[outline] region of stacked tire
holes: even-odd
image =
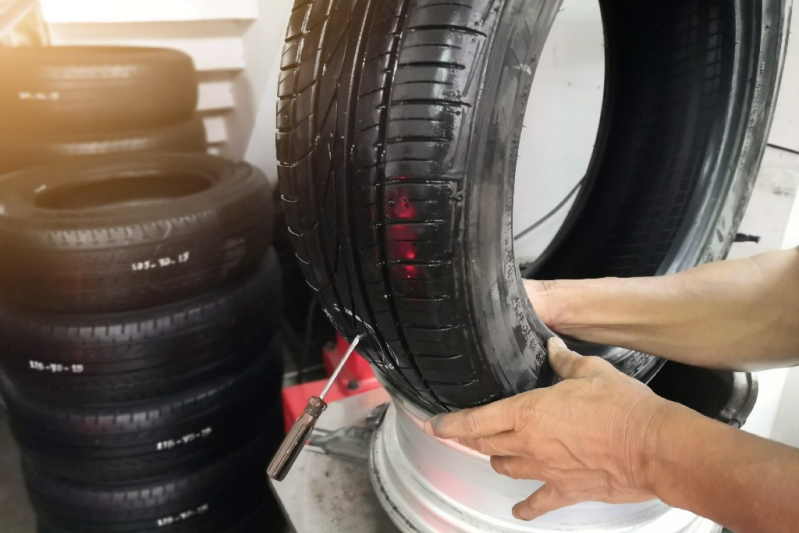
[[[0,174],[68,157],[151,152],[205,152],[206,136],[202,119],[196,113],[198,98],[197,77],[191,57],[179,51],[159,48],[58,46],[42,47],[0,48],[0,107],[3,119],[0,125]]]
[[[264,174],[250,166],[200,154],[154,154],[144,157],[134,155],[71,159],[58,164],[19,171],[0,178],[0,247],[3,251],[0,279],[1,384],[13,432],[22,450],[24,473],[41,532],[180,532],[203,533],[273,531],[283,518],[268,490],[264,469],[282,437],[280,328],[282,299],[279,262],[271,244],[273,213],[270,188]]]

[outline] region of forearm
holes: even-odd
[[[799,251],[791,250],[761,255],[751,259],[721,262],[696,268],[676,275],[650,278],[585,280],[536,283],[527,285],[535,306],[549,325],[559,333],[584,340],[634,349],[690,364],[737,369],[758,369],[799,363]]]
[[[738,533],[787,533],[795,531],[799,518],[799,451],[746,433],[705,418],[681,406],[670,404],[654,434],[649,454],[648,475],[654,493],[667,504],[704,516]]]

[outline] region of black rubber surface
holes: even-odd
[[[250,515],[270,496],[264,472],[270,453],[278,445],[280,435],[263,432],[260,436],[224,459],[188,474],[152,482],[116,486],[85,485],[54,476],[28,461],[23,460],[23,467],[32,503],[42,522],[52,525],[57,530],[85,533],[148,533],[160,531],[171,533],[216,533],[226,530]]]
[[[280,393],[282,382],[282,356],[280,342],[277,335],[257,361],[237,372],[180,392],[153,400],[100,407],[68,407],[60,404],[35,400],[23,395],[7,380],[3,381],[11,429],[27,455],[53,472],[74,479],[118,483],[125,480],[146,480],[178,472],[190,471],[228,453],[265,427],[272,435],[281,435],[283,427]]]
[[[105,132],[65,133],[33,133],[6,131],[0,131],[0,175],[13,171],[77,157],[136,154],[161,152],[204,153],[207,148],[205,128],[201,117],[197,115],[180,122],[147,128]]]
[[[270,186],[263,174],[252,166],[206,155],[155,154],[144,157],[132,155],[71,162],[21,171],[0,179],[0,200],[5,210],[0,218],[0,244],[4,259],[0,267],[0,293],[24,307],[68,313],[112,312],[153,307],[201,294],[240,277],[257,265],[268,248],[271,238],[273,216]]]
[[[272,533],[283,530],[279,529],[284,526],[285,521],[282,516],[276,502],[263,505],[256,509],[243,519],[228,527],[222,526],[218,533]],[[46,522],[40,519],[38,522],[37,533],[75,533],[74,529],[66,529]]]
[[[552,333],[540,322],[524,292],[513,252],[512,206],[515,165],[524,114],[536,64],[561,2],[554,0],[467,0],[451,3],[434,0],[296,0],[287,33],[279,89],[277,148],[281,191],[296,254],[306,276],[335,325],[347,338],[367,334],[359,348],[395,389],[431,412],[473,406],[552,382],[543,343]],[[602,1],[606,29],[608,74],[603,121],[590,176],[579,199],[578,214],[536,276],[649,275],[724,257],[736,233],[764,149],[782,63],[787,5],[777,0],[755,3],[688,0],[643,2]],[[632,375],[656,363],[650,355],[631,354],[614,363]],[[578,248],[588,240],[590,253]]]
[[[115,314],[79,315],[30,312],[17,309],[0,309],[0,341],[4,347],[0,355],[0,366],[14,382],[15,388],[28,397],[54,401],[62,405],[103,404],[141,400],[168,394],[237,372],[259,356],[280,328],[282,317],[281,273],[277,255],[271,249],[261,264],[252,272],[231,284],[194,298],[161,307]]]
[[[190,119],[197,105],[198,95],[197,78],[191,57],[179,51],[159,48],[65,46],[0,48],[0,114],[3,118],[0,130],[10,133],[25,131],[49,134],[58,131],[71,133],[136,130],[182,122]]]

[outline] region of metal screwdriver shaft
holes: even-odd
[[[333,372],[329,380],[319,396],[320,399],[324,400],[324,399],[332,387],[335,381],[345,365],[361,339],[361,336],[357,336],[344,355],[336,368]]]
[[[363,335],[355,338],[319,396],[312,396],[309,400],[305,410],[296,421],[282,443],[269,465],[267,471],[268,476],[277,481],[283,481],[298,457],[311,434],[319,418],[327,406],[324,400],[347,361],[351,356]]]

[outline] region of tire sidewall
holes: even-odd
[[[483,311],[472,313],[478,345],[504,389],[504,395],[526,391],[549,379],[551,374],[546,363],[545,341],[554,335],[540,320],[527,297],[514,256],[512,219],[514,170],[518,152],[525,107],[540,54],[560,6],[561,0],[545,0],[533,2],[510,0],[505,6],[495,30],[491,48],[484,57],[483,89],[478,101],[494,103],[476,106],[475,131],[472,140],[474,151],[467,170],[464,242],[466,273],[466,286],[473,309]]]

